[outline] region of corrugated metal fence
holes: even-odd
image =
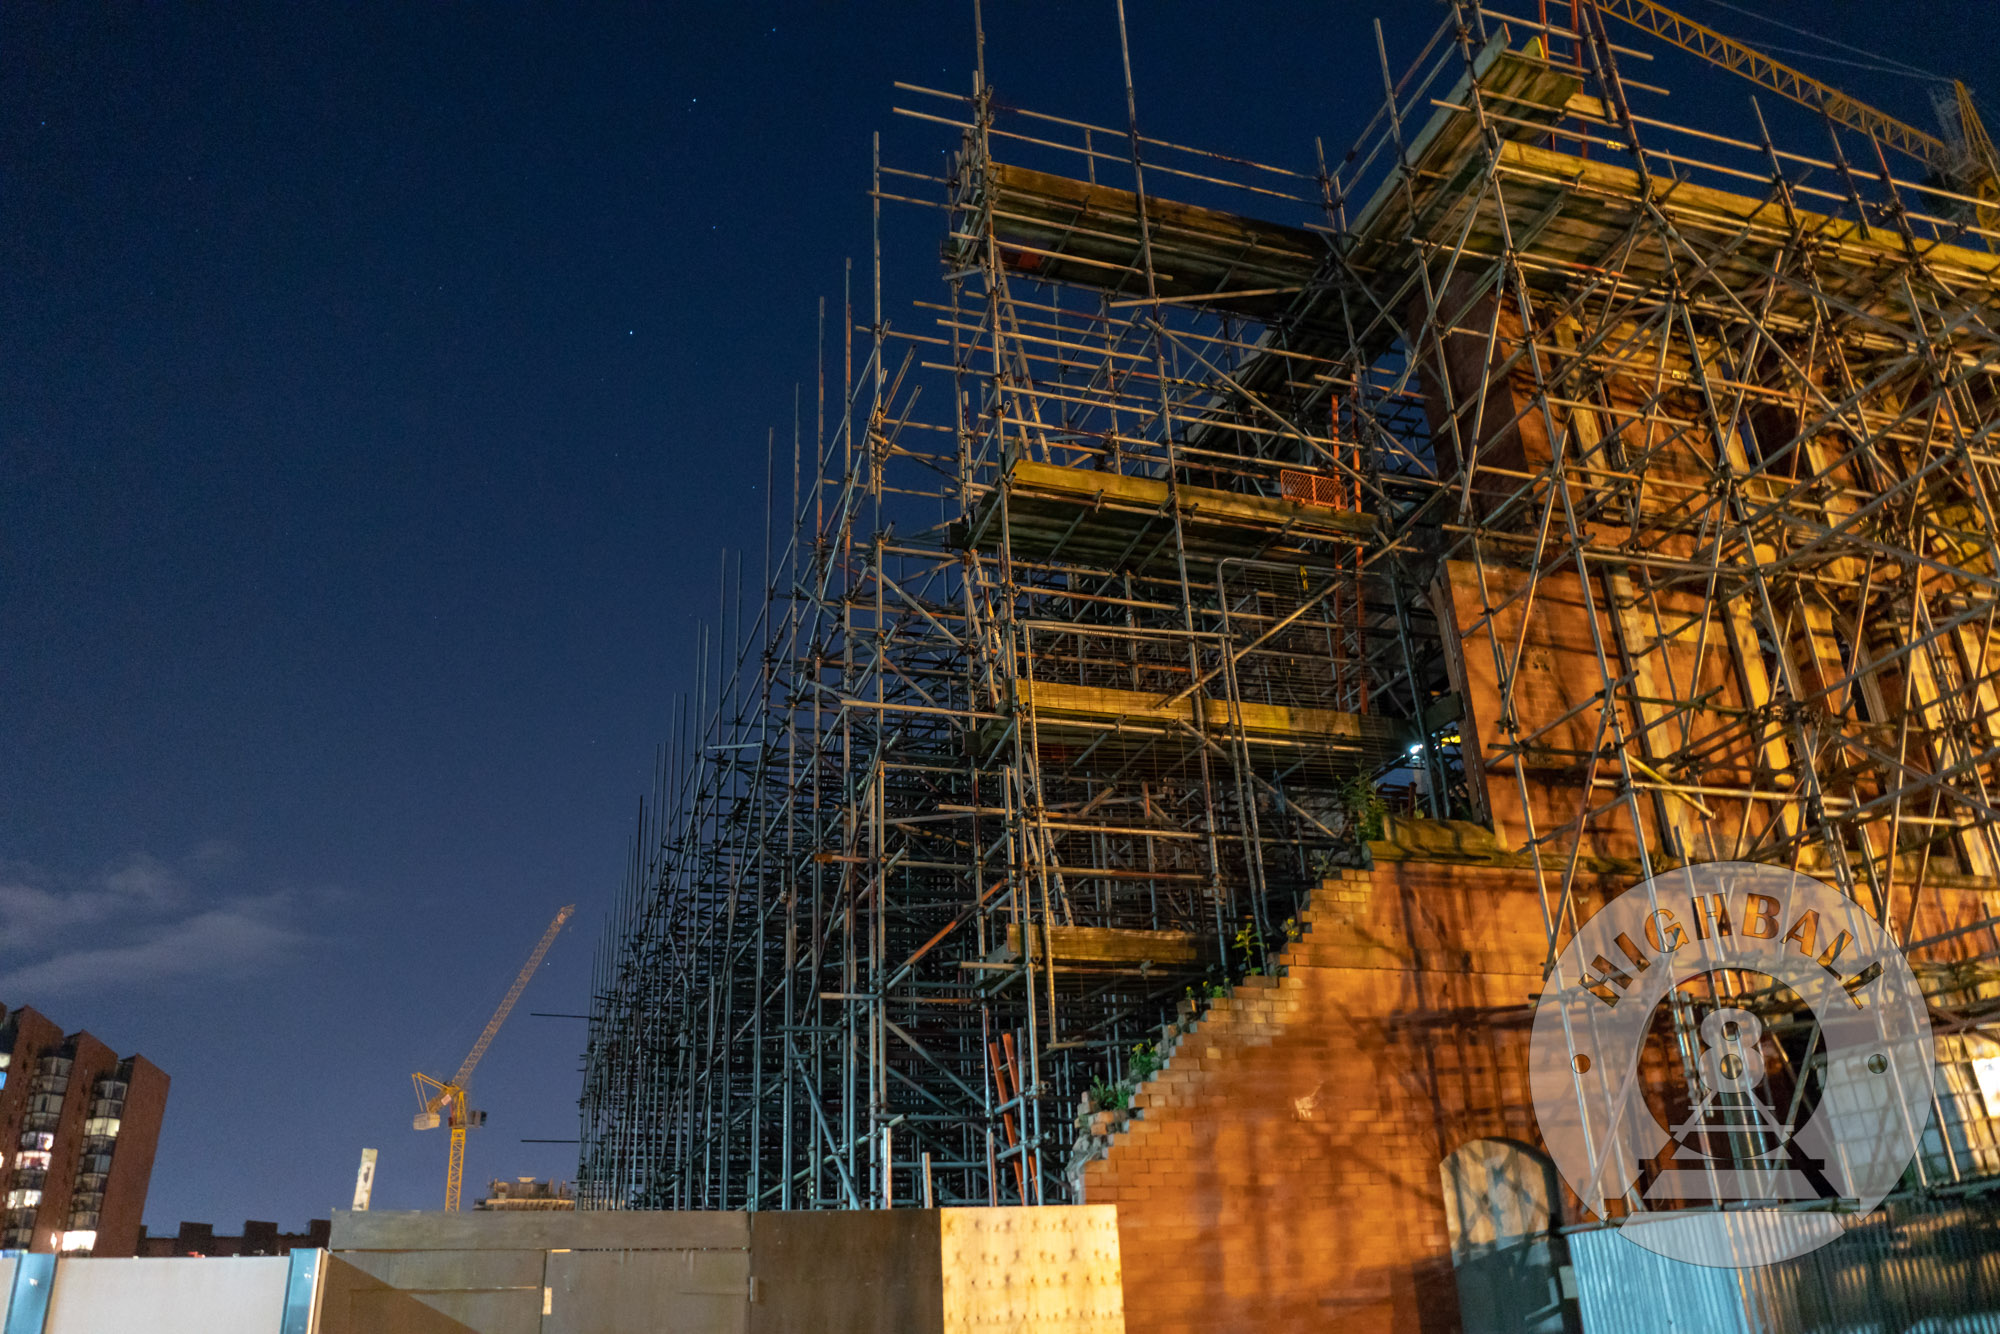
[[[1665,1258],[1621,1237],[1615,1227],[1574,1231],[1566,1236],[1584,1334],[1966,1334],[2000,1334],[2000,1199],[1967,1197],[1947,1200],[1896,1199],[1848,1225],[1845,1235],[1805,1255],[1777,1263],[1738,1269],[1705,1267]],[[1756,1215],[1742,1215],[1754,1234]]]

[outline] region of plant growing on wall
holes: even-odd
[[[1093,1103],[1100,1110],[1126,1110],[1138,1087],[1157,1073],[1160,1067],[1157,1044],[1149,1040],[1132,1045],[1128,1059],[1126,1077],[1121,1080],[1108,1080],[1102,1077],[1094,1079],[1089,1091]]]
[[[1129,1065],[1131,1079],[1136,1083],[1150,1079],[1160,1068],[1156,1044],[1152,1042],[1141,1042],[1133,1046],[1131,1059]]]
[[[1261,930],[1247,914],[1234,935],[1232,949],[1238,957],[1237,972],[1239,977],[1256,976],[1261,975],[1268,960],[1268,953]]]
[[[1388,807],[1368,774],[1358,773],[1348,778],[1339,791],[1346,820],[1345,832],[1353,843],[1359,845],[1383,837]]]
[[[1090,1095],[1094,1103],[1099,1109],[1110,1110],[1124,1110],[1128,1105],[1131,1090],[1124,1082],[1109,1082],[1100,1077],[1092,1082]]]

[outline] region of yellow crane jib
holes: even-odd
[[[1948,167],[1952,154],[1943,139],[1909,125],[1759,51],[1651,0],[1593,0],[1596,8],[1810,108],[1825,111],[1831,118],[1856,130],[1874,135],[1882,142],[1932,166]]]
[[[417,1071],[411,1074],[420,1109],[412,1123],[420,1131],[447,1125],[450,1131],[445,1210],[456,1211],[460,1209],[466,1129],[484,1122],[485,1113],[467,1108],[466,1089],[471,1075],[552,945],[557,935],[575,911],[575,905],[566,905],[556,914],[454,1076],[448,1082]]]
[[[1897,119],[1742,42],[1721,33],[1652,0],[1588,0],[1602,14],[1609,15],[1811,109],[1822,111],[1828,118],[1922,162],[1944,180],[1981,202],[2000,198],[2000,162],[1963,81],[1951,81],[1950,93],[1937,96],[1941,117],[1960,142],[1955,144]],[[1993,226],[1994,211],[1983,202],[1979,203],[1980,225]]]

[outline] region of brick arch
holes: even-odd
[[[1439,1165],[1440,1189],[1445,1206],[1448,1237],[1455,1260],[1475,1249],[1546,1234],[1561,1223],[1562,1202],[1559,1178],[1552,1159],[1536,1145],[1506,1136],[1480,1136],[1467,1139],[1443,1157]]]

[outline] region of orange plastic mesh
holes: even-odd
[[[1344,508],[1346,500],[1338,478],[1284,468],[1279,474],[1282,496],[1296,502],[1332,508]]]

